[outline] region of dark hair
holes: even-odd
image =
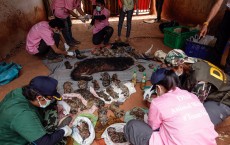
[[[64,22],[60,19],[56,18],[49,21],[49,26],[53,28],[58,27],[56,28],[60,29],[65,27]]]
[[[167,92],[171,90],[173,90],[178,86],[179,86],[180,83],[179,78],[175,73],[173,70],[167,70],[163,73],[165,73],[165,76],[163,80],[159,81],[156,85],[161,85],[166,89],[166,93]]]
[[[105,5],[105,4],[104,0],[96,0],[96,3],[101,3],[99,4]]]
[[[33,101],[37,98],[36,97],[40,95],[38,92],[32,89],[31,89],[29,85],[25,85],[27,86],[22,87],[22,93],[26,98],[28,100]]]

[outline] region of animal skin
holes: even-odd
[[[113,87],[110,86],[106,88],[106,92],[113,98],[115,99],[119,98],[118,93],[115,92],[113,88]]]
[[[113,127],[109,127],[107,130],[108,134],[113,142],[116,143],[123,143],[128,141],[126,139],[123,132],[117,132],[115,128]]]
[[[109,71],[121,71],[125,70],[129,68],[134,64],[134,60],[130,57],[111,57],[107,58],[93,58],[84,60],[78,63],[76,68],[71,72],[71,78],[76,81],[81,80],[91,81],[93,78],[91,75],[95,73]]]
[[[102,83],[102,85],[105,87],[109,86],[111,82],[111,80],[110,75],[106,72],[105,72],[101,74],[102,78],[101,77]]]
[[[108,122],[107,112],[108,108],[106,107],[101,107],[100,109],[99,107],[98,114],[98,118],[102,126],[105,126]]]
[[[78,88],[81,89],[87,89],[88,87],[88,82],[83,80],[79,80],[81,81],[78,81]]]
[[[90,136],[89,127],[87,123],[83,121],[82,121],[80,125],[77,125],[77,127],[79,131],[80,135],[82,138],[84,140]]]
[[[92,81],[94,90],[99,90],[100,88],[99,84],[98,84],[97,80],[94,80]]]
[[[97,92],[98,96],[102,98],[106,101],[111,101],[110,97],[108,95],[103,92],[105,91],[99,91],[101,92]]]
[[[114,114],[116,118],[120,118],[123,117],[125,113],[123,109],[122,111],[119,107],[119,104],[116,102],[112,102],[110,106],[109,107],[109,108]]]
[[[139,108],[136,107],[134,108],[130,111],[130,115],[136,116],[134,117],[139,120],[144,120],[144,116],[145,114],[143,110]]]
[[[73,89],[71,85],[72,85],[72,82],[68,82],[68,81],[63,84],[64,93],[72,93],[73,91]]]

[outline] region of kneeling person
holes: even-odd
[[[90,26],[94,26],[93,31],[93,36],[92,40],[94,45],[96,45],[96,47],[101,47],[101,43],[103,42],[103,44],[107,47],[109,46],[109,42],[114,30],[113,29],[110,25],[109,27],[109,22],[108,20],[110,15],[110,11],[109,10],[105,8],[105,4],[104,0],[96,0],[96,9],[94,10],[92,20]]]
[[[68,52],[69,47],[66,43],[62,34],[61,31],[64,27],[64,22],[58,19],[54,19],[50,21],[42,21],[34,25],[30,30],[27,36],[26,43],[26,50],[27,50],[29,54],[36,55],[43,55],[47,54],[47,58],[50,60],[53,60],[58,58],[59,56],[58,54],[73,56],[74,56],[74,52]],[[65,49],[66,50],[62,50],[58,48],[58,47],[60,40],[64,43]]]
[[[61,96],[56,89],[58,83],[55,79],[45,76],[38,76],[31,80],[29,85],[14,90],[7,94],[0,104],[0,116],[1,120],[0,127],[0,144],[3,145],[9,144],[12,145],[24,145],[29,143],[39,145],[53,145],[57,143],[62,140],[64,136],[68,136],[72,134],[72,130],[69,126],[65,126],[60,129],[55,128],[55,122],[57,126],[57,122],[55,119],[54,115],[52,115],[52,120],[47,120],[43,117],[41,112],[47,111],[52,105],[49,104],[55,100],[61,100]],[[43,127],[43,123],[51,125]],[[56,129],[50,132],[51,128]]]

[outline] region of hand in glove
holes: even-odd
[[[65,137],[70,136],[72,134],[72,130],[67,124],[66,126],[61,128],[63,130],[64,130],[65,133],[64,134]]]
[[[90,18],[91,20],[92,16],[93,15],[90,15],[86,14],[85,16],[84,14],[84,19],[87,21],[89,21]]]
[[[70,56],[76,56],[76,53],[72,51],[67,51],[67,55]]]
[[[64,43],[64,47],[66,51],[68,51],[70,47],[69,46],[67,43]]]
[[[86,17],[82,16],[77,17],[84,23],[86,22],[85,18]]]
[[[151,91],[152,86],[149,88],[144,90],[144,96],[143,96],[145,101],[146,100],[147,100],[151,98],[151,96],[154,92],[154,90]]]

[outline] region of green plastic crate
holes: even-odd
[[[164,44],[169,47],[172,48],[174,48],[179,49],[184,48],[186,40],[187,39],[192,36],[193,36],[198,33],[198,30],[193,30],[188,32],[178,33],[174,32],[173,30],[176,28],[188,28],[190,27],[182,26],[178,26],[174,27],[166,28],[164,30]]]

